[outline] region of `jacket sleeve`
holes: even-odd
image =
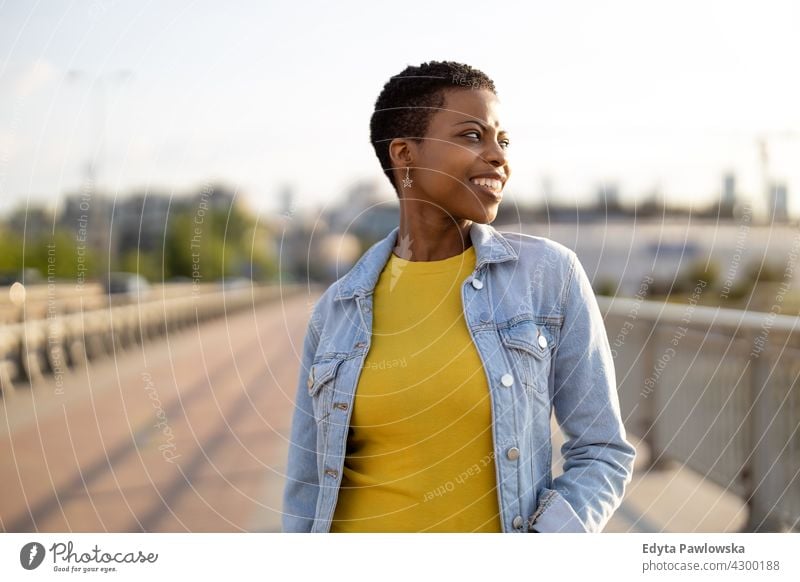
[[[570,250],[570,273],[562,302],[564,315],[561,337],[555,353],[555,362],[553,402],[556,418],[566,438],[561,450],[564,459],[563,474],[554,479],[551,489],[545,488],[539,498],[536,510],[529,520],[530,528],[541,533],[558,532],[600,532],[621,503],[626,486],[631,481],[636,450],[626,439],[626,433],[621,417],[613,360],[602,316],[588,277],[574,252]]]
[[[316,424],[307,383],[318,344],[319,338],[312,322],[313,318],[308,325],[304,341],[303,352],[295,398],[295,404],[290,435],[286,481],[283,494],[282,525],[282,532],[310,532],[314,521],[319,489],[318,481],[316,444],[317,436]]]

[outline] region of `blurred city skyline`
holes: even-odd
[[[160,5],[96,0],[87,4],[9,2],[0,7],[0,213],[27,203],[55,206],[90,177],[98,181],[98,190],[121,194],[148,189],[186,192],[212,181],[230,183],[257,210],[279,211],[287,187],[300,209],[339,202],[353,182],[375,179],[387,195],[392,195],[369,143],[368,125],[374,101],[387,79],[408,65],[435,59],[459,60],[481,69],[495,80],[511,142],[512,173],[507,192],[519,203],[569,203],[592,201],[606,185],[626,204],[639,203],[656,190],[672,205],[706,205],[723,194],[723,175],[736,175],[738,193],[761,215],[766,213],[768,187],[774,183],[788,193],[789,214],[798,216],[800,140],[800,85],[791,65],[800,43],[796,33],[800,8],[790,1],[730,5],[719,2],[674,2],[660,6],[623,2],[510,3],[487,15],[485,4],[406,4],[401,11],[362,3],[261,4],[245,2],[218,10],[210,2],[179,2]]]

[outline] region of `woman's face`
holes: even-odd
[[[495,218],[505,184],[510,175],[510,166],[507,158],[508,136],[498,120],[499,103],[495,94],[486,89],[458,89],[445,91],[445,105],[432,116],[427,133],[420,144],[411,140],[394,140],[389,149],[398,154],[395,165],[401,167],[397,171],[403,204],[425,214],[433,213],[446,214],[451,220],[466,219],[479,223],[491,223]],[[405,166],[410,166],[411,188],[404,188]]]

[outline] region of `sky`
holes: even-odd
[[[599,187],[616,183],[624,203],[637,203],[656,188],[669,203],[704,204],[720,193],[723,173],[734,171],[741,194],[759,210],[764,201],[758,138],[766,138],[769,178],[788,183],[791,214],[800,217],[800,83],[795,64],[800,51],[800,3],[790,1],[712,2],[703,0],[658,2],[617,1],[437,2],[409,0],[401,4],[357,2],[60,1],[0,1],[0,213],[24,203],[57,204],[66,192],[80,189],[88,160],[97,155],[99,185],[121,195],[146,188],[180,194],[214,180],[232,185],[258,210],[276,210],[283,187],[292,187],[299,208],[333,204],[355,180],[373,180],[390,193],[369,140],[369,119],[383,83],[407,66],[431,60],[456,60],[480,69],[495,81],[509,138],[512,175],[506,190],[517,201],[591,201]]]

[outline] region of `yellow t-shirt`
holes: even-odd
[[[497,532],[501,531],[493,449],[491,401],[486,375],[462,313],[461,285],[475,267],[475,251],[472,245],[464,253],[440,261],[406,261],[392,253],[374,289],[372,342],[356,390],[341,485],[330,532]]]

